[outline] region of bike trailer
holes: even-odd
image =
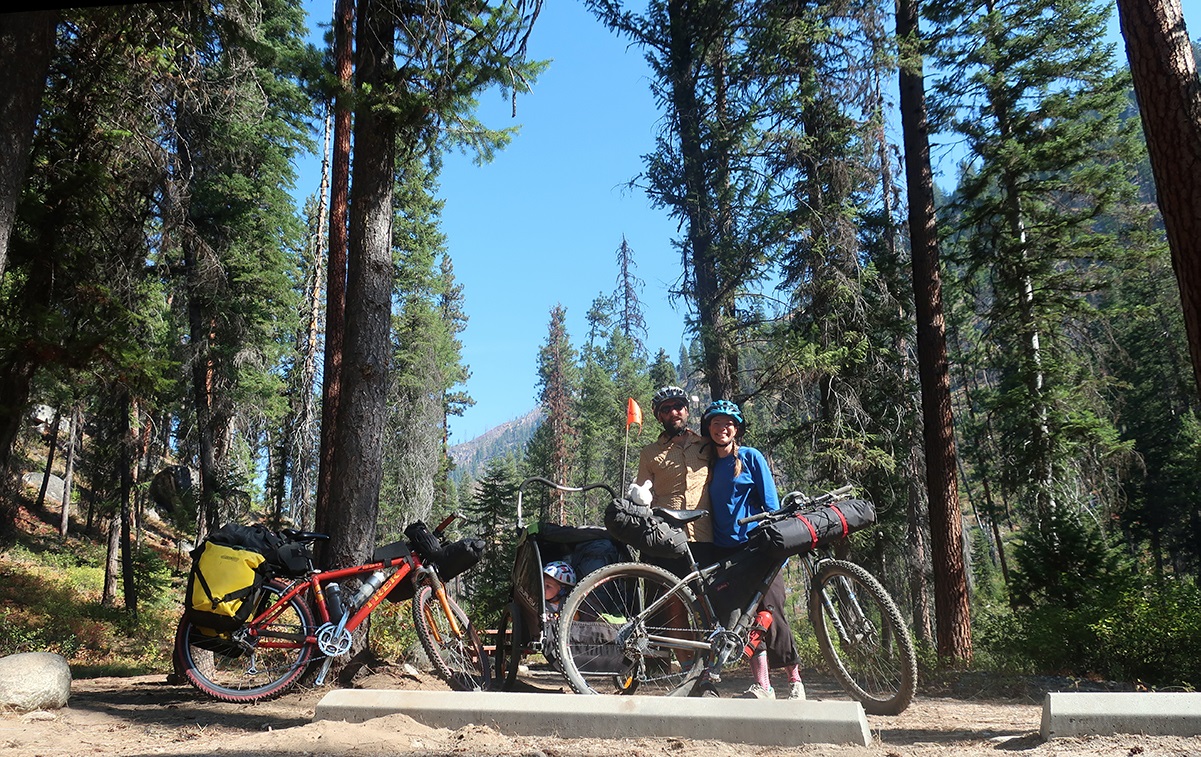
[[[780,520],[761,524],[750,532],[750,544],[775,558],[800,554],[814,548],[825,546],[871,525],[876,522],[876,514],[874,506],[869,500],[849,499],[815,509],[798,512]]]

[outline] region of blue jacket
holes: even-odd
[[[759,524],[738,525],[737,521],[742,518],[765,511],[774,511],[779,508],[778,493],[766,459],[757,449],[750,447],[739,447],[737,455],[742,461],[742,471],[734,478],[734,455],[714,460],[709,490],[715,544],[726,547],[738,546],[747,541],[749,531]]]

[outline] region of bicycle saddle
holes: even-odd
[[[308,542],[328,540],[329,536],[326,534],[314,532],[301,531],[290,529],[284,529],[281,533],[286,537],[293,541]]]
[[[678,510],[658,508],[654,508],[655,513],[673,525],[681,526],[709,515],[708,511],[702,510]]]

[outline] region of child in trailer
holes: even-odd
[[[547,612],[557,616],[562,602],[576,584],[576,577],[575,572],[571,565],[563,561],[553,561],[546,564],[543,570],[543,582],[545,603]]]

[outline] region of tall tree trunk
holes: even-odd
[[[694,38],[695,12],[685,0],[669,0],[667,5],[670,28],[670,82],[673,116],[676,120],[685,194],[683,211],[687,220],[687,249],[691,256],[694,295],[706,374],[712,398],[729,398],[736,389],[734,370],[730,357],[733,351],[729,346],[732,337],[727,323],[728,295],[723,293],[718,264],[713,199],[709,190],[706,155],[703,142],[701,106],[697,98],[698,41]]]
[[[14,224],[17,201],[24,181],[37,119],[39,115],[55,38],[55,30],[59,14],[57,10],[37,11],[0,14],[0,80],[5,83],[0,89],[0,122],[5,126],[0,132],[0,280],[4,278],[9,241]]]
[[[132,533],[133,466],[136,459],[134,437],[136,429],[130,422],[131,414],[136,411],[127,389],[122,389],[118,411],[120,412],[121,450],[118,460],[120,480],[119,497],[120,543],[124,603],[126,611],[133,617],[137,617],[138,613],[137,590],[135,577]]]
[[[39,509],[43,507],[50,480],[53,473],[53,466],[56,449],[58,445],[59,427],[61,419],[61,408],[56,408],[53,418],[46,464],[35,507]]]
[[[120,572],[121,518],[120,510],[118,509],[108,518],[107,527],[107,545],[101,605],[105,607],[114,607],[116,603],[118,576]]]
[[[332,157],[329,244],[322,410],[317,499],[315,510],[315,530],[328,533],[330,512],[335,506],[331,501],[332,479],[334,475],[335,444],[340,418],[345,321],[349,187],[353,56],[352,43],[355,20],[355,0],[337,0],[334,23],[336,68],[340,86],[335,101],[334,144]],[[327,550],[322,548],[321,563],[328,567]]]
[[[1201,392],[1201,86],[1180,0],[1117,0],[1118,12],[1157,191],[1157,201],[1162,215],[1180,293],[1196,384]]]
[[[313,524],[310,474],[313,466],[312,432],[314,420],[313,394],[316,372],[316,352],[321,323],[320,297],[326,268],[323,263],[326,249],[325,215],[328,211],[327,201],[330,185],[330,144],[333,128],[333,113],[327,113],[317,216],[316,238],[312,243],[313,259],[312,281],[306,305],[306,326],[300,347],[303,360],[298,392],[300,405],[293,430],[292,449],[292,512],[298,528],[305,529]]]
[[[956,458],[939,263],[939,247],[929,149],[917,0],[899,0],[897,8],[897,31],[901,46],[900,107],[904,142],[917,331],[919,381],[921,386],[923,431],[926,454],[926,479],[930,516],[938,653],[941,660],[955,664],[966,664],[972,657],[969,599],[962,541],[962,527],[956,475]]]
[[[64,539],[68,536],[72,495],[76,442],[79,428],[80,414],[78,407],[73,405],[70,411],[68,440],[65,452],[65,464],[62,508],[59,527],[60,537]]]
[[[380,107],[377,98],[392,80],[395,18],[391,10],[372,0],[359,0],[356,83],[363,94],[355,113],[353,182],[348,247],[346,328],[343,354],[342,383],[326,528],[330,536],[326,564],[351,564],[366,557],[374,544],[382,476],[382,448],[390,349],[392,273],[391,237],[398,128],[393,109]]]

